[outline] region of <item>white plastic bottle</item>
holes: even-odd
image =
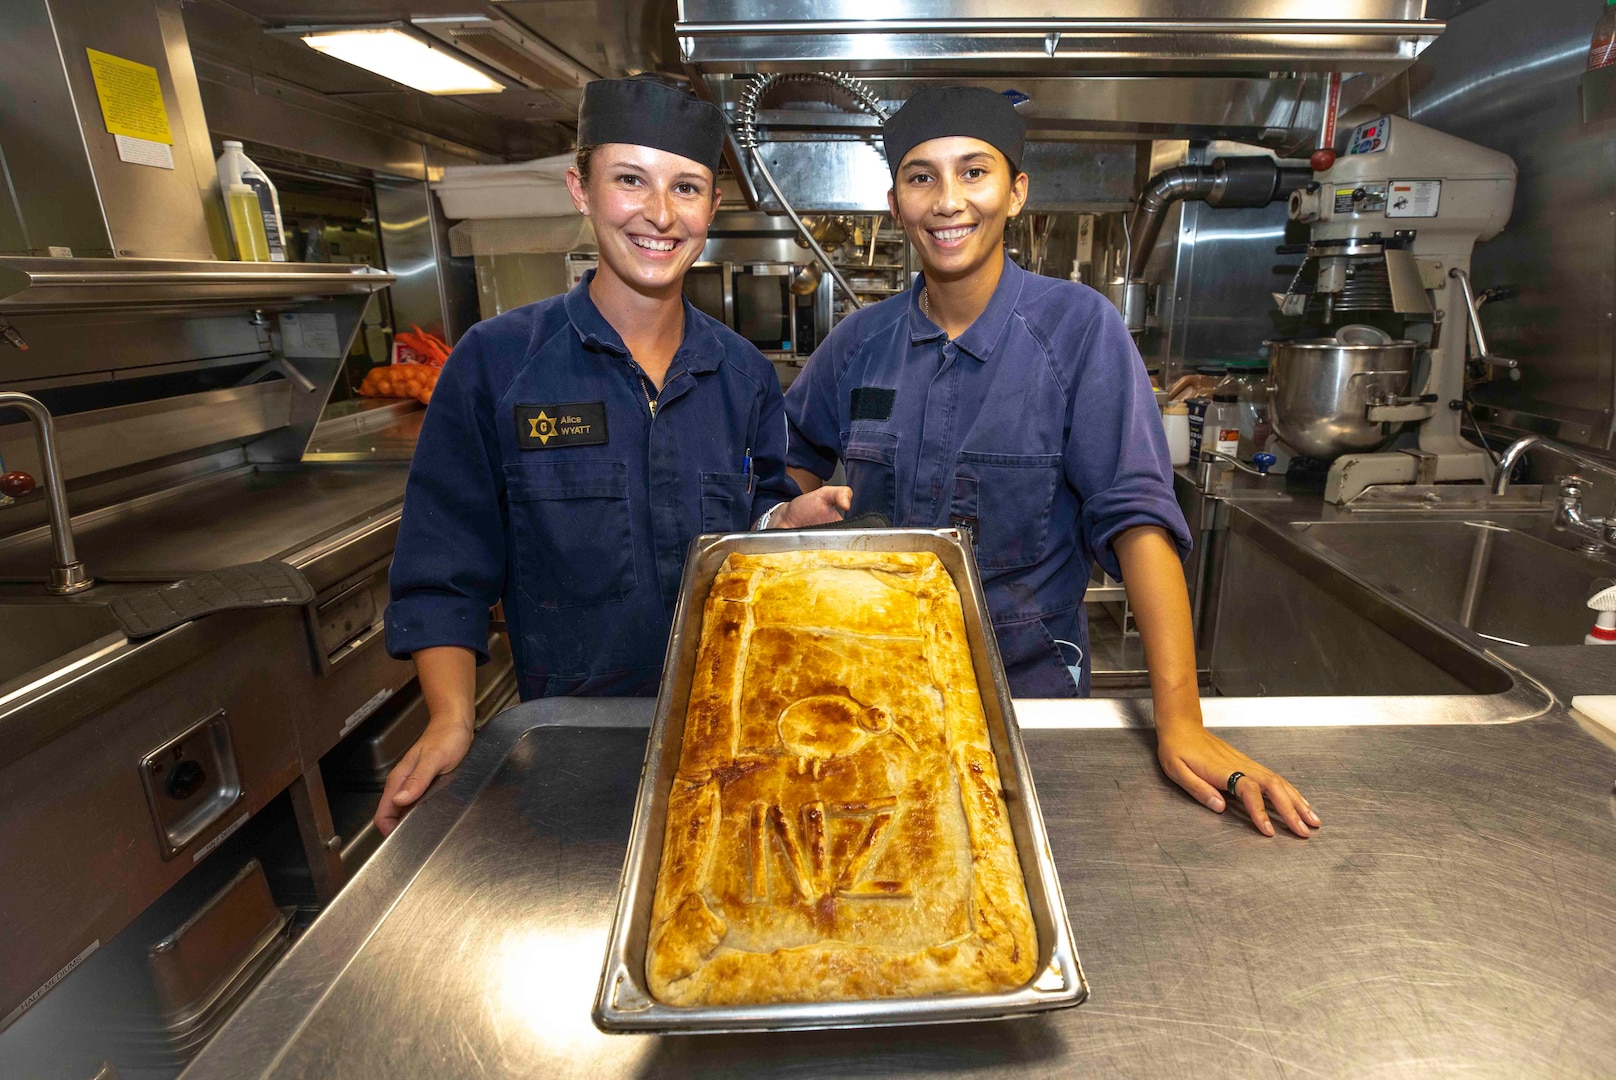
[[[232,187],[242,184],[247,186],[257,195],[270,262],[286,262],[284,235],[277,190],[267,176],[243,151],[241,142],[234,140],[226,140],[222,143],[223,151],[217,163],[221,191],[228,204]],[[253,261],[247,249],[243,248],[238,237],[238,254],[245,261]]]
[[[1605,589],[1596,594],[1587,601],[1587,606],[1598,613],[1594,625],[1585,637],[1585,645],[1616,645],[1616,585]]]
[[[1190,448],[1190,417],[1188,405],[1179,401],[1167,405],[1163,411],[1163,421],[1172,466],[1180,466],[1189,464],[1191,459]]]

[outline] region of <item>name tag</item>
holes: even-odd
[[[604,401],[547,405],[518,404],[515,408],[518,447],[522,450],[545,450],[566,447],[604,444],[608,442],[607,420]]]

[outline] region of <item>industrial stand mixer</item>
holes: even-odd
[[[1343,423],[1379,425],[1386,435],[1404,428],[1387,448],[1372,452],[1336,452],[1326,480],[1325,500],[1343,504],[1373,485],[1490,481],[1495,467],[1485,451],[1462,436],[1467,338],[1474,336],[1474,358],[1513,370],[1516,362],[1489,355],[1469,277],[1473,246],[1498,234],[1510,217],[1518,172],[1508,156],[1395,116],[1381,116],[1356,126],[1342,155],[1306,187],[1290,194],[1289,217],[1311,227],[1306,263],[1317,268],[1311,297],[1297,293],[1300,271],[1288,292],[1276,297],[1285,314],[1300,314],[1328,335],[1344,323],[1376,325],[1417,344],[1398,353],[1374,354],[1374,344],[1344,345],[1329,353],[1335,362],[1289,362],[1287,343],[1275,342],[1271,408],[1280,437],[1335,414]],[[1355,362],[1339,362],[1356,349],[1364,354]],[[1376,362],[1379,354],[1403,359]]]

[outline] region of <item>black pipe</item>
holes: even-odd
[[[1312,171],[1309,167],[1281,166],[1270,157],[1217,158],[1210,165],[1177,167],[1166,170],[1152,178],[1141,193],[1131,229],[1129,276],[1135,280],[1140,278],[1158,237],[1166,211],[1173,203],[1183,200],[1204,201],[1213,207],[1228,208],[1258,207],[1287,199],[1290,193],[1313,181]]]

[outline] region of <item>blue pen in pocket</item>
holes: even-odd
[[[753,471],[753,464],[750,450],[747,446],[743,457],[742,468],[743,473],[746,478],[746,489],[749,494],[753,493],[755,486],[755,475]]]

